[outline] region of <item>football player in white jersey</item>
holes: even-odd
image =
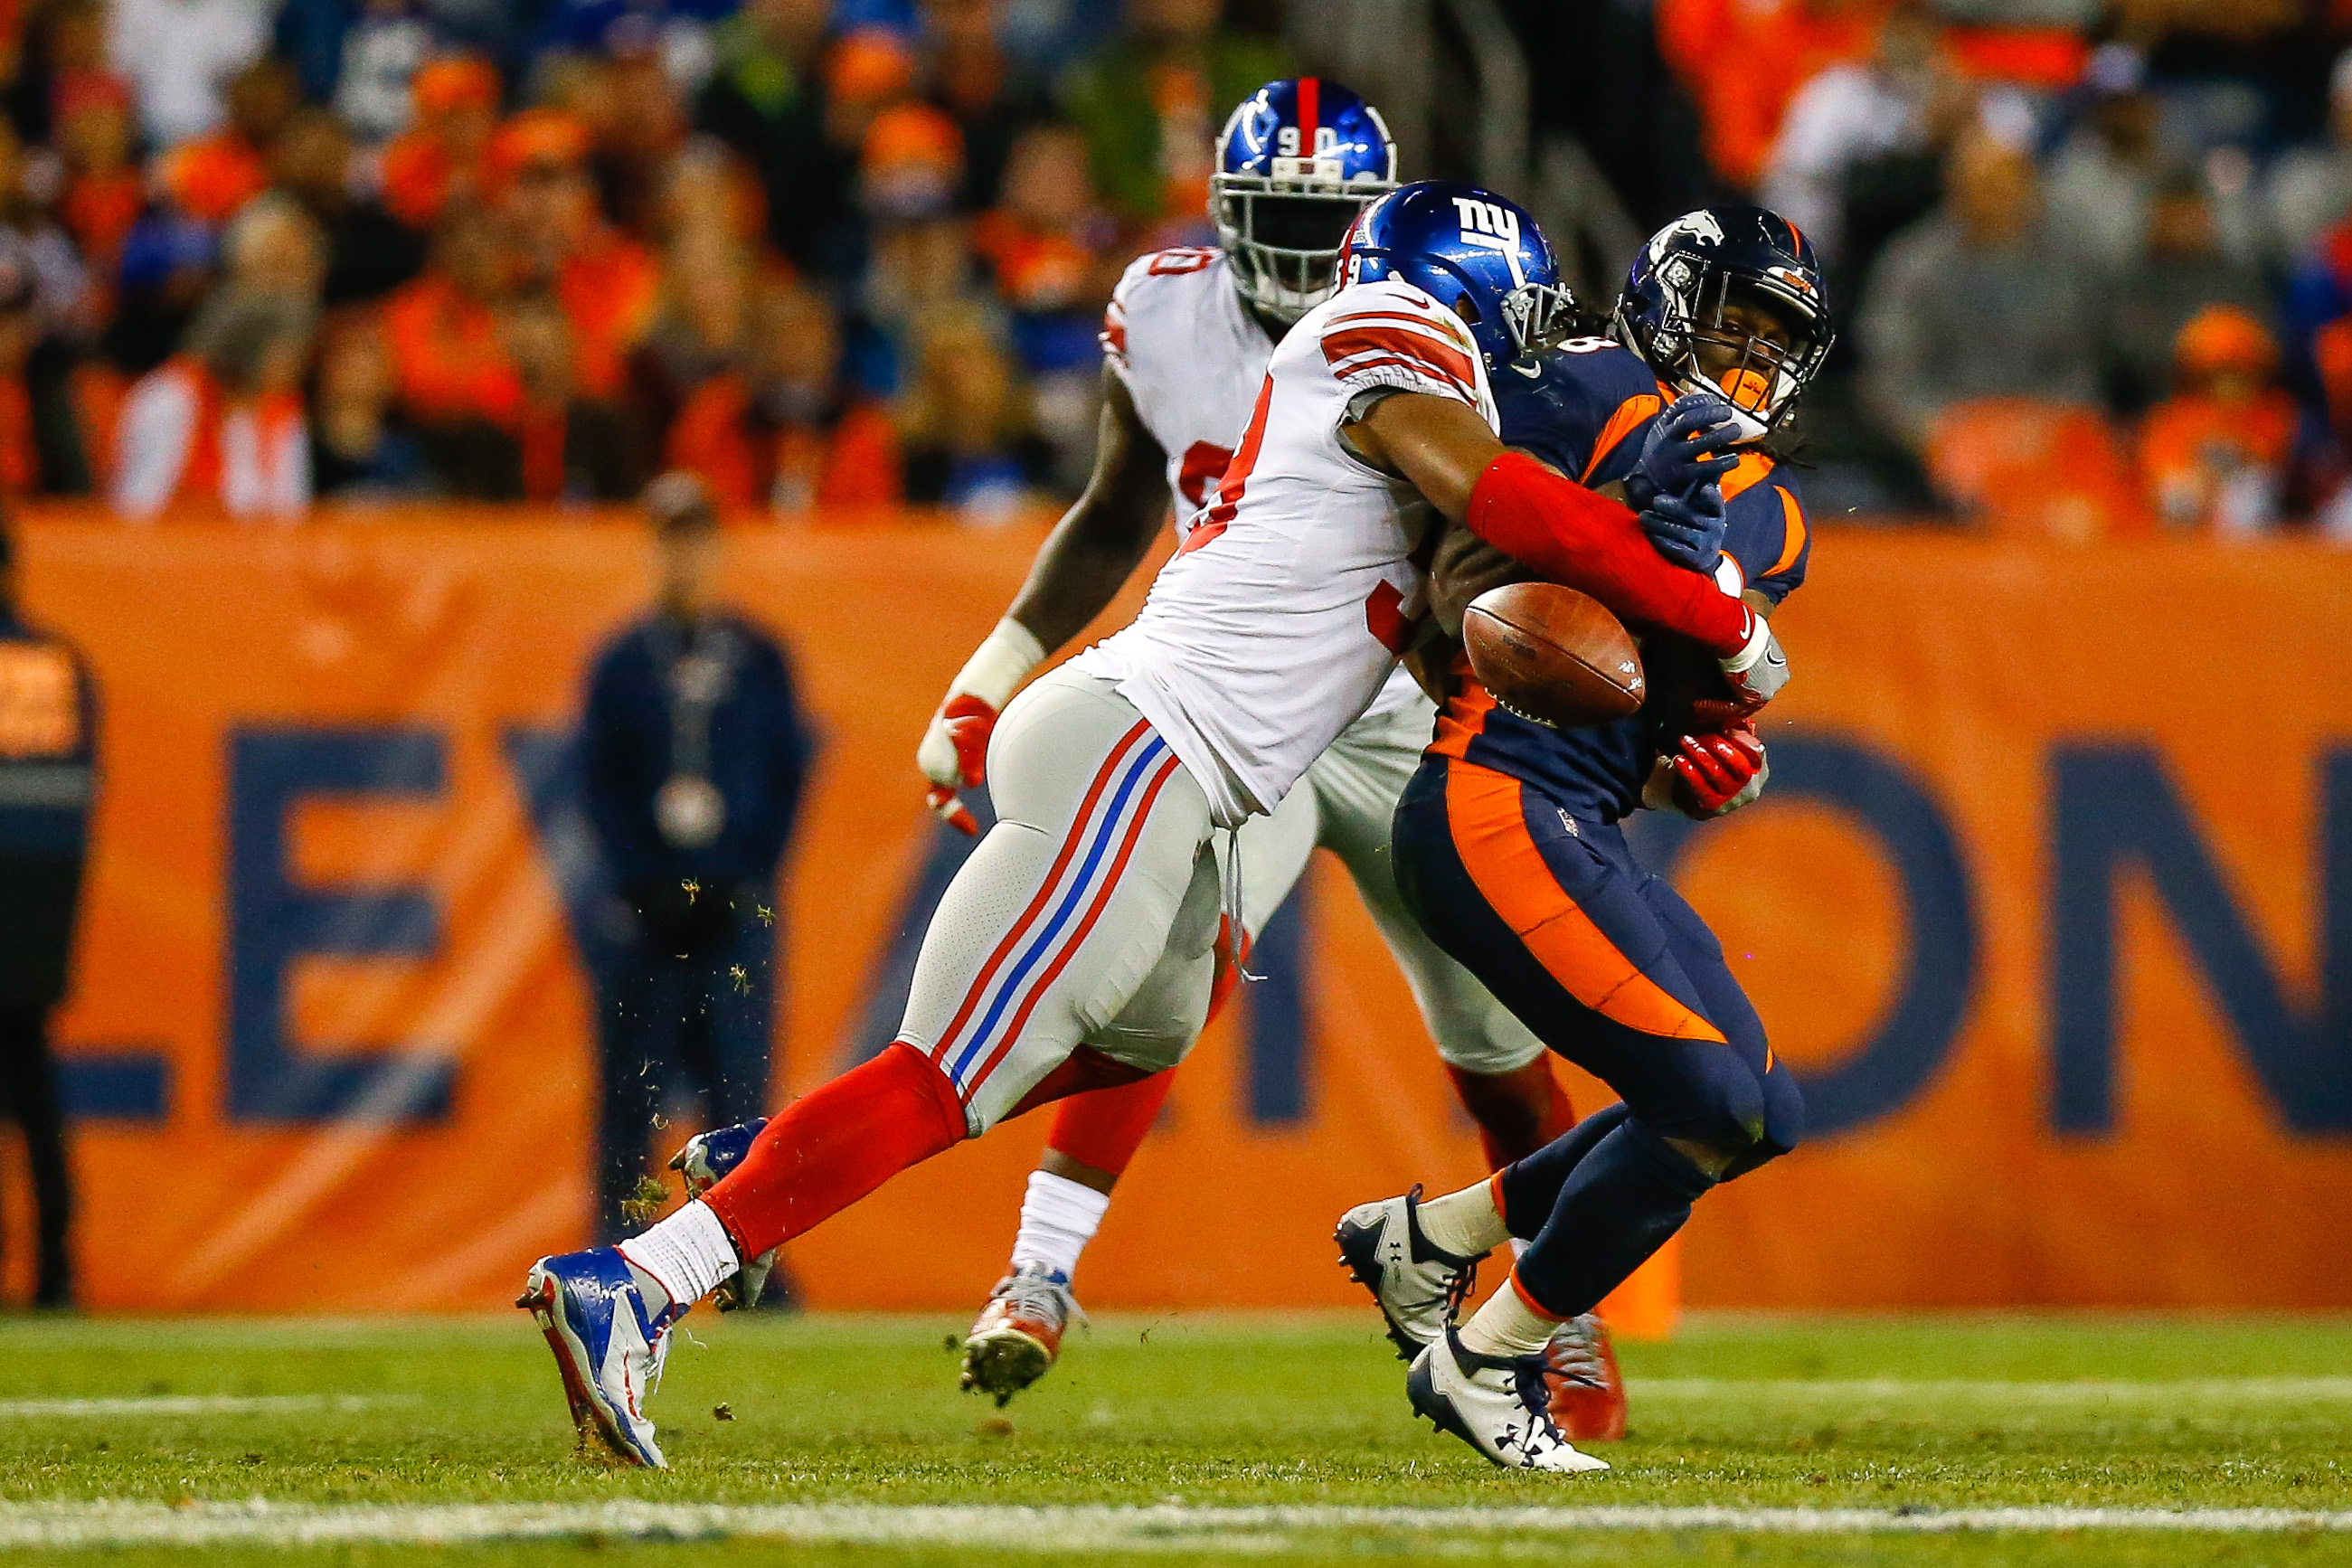
[[[969,832],[976,826],[956,792],[982,782],[989,732],[1015,689],[1105,608],[1156,539],[1172,495],[1181,547],[1230,461],[1276,344],[1301,316],[1329,296],[1339,242],[1360,208],[1395,185],[1395,148],[1376,111],[1339,83],[1311,77],[1269,83],[1235,108],[1222,136],[1212,204],[1222,247],[1160,251],[1134,261],[1116,289],[1103,328],[1105,410],[1094,481],[1048,541],[1011,611],[952,682],[918,753],[935,810]],[[1434,707],[1402,668],[1271,816],[1252,816],[1242,836],[1244,954],[1321,846],[1340,858],[1405,975],[1494,1169],[1532,1152],[1571,1126],[1574,1113],[1540,1043],[1463,969],[1433,944],[1401,903],[1390,860],[1390,820],[1433,729]],[[1006,1401],[1051,1368],[1075,1307],[1069,1281],[1121,1174],[1159,1114],[1173,1079],[1161,1074],[1064,1100],[1025,1195],[1011,1263],[964,1342],[962,1384]],[[1622,1430],[1622,1386],[1597,1315],[1564,1326],[1554,1363],[1583,1393],[1557,1408],[1573,1439]],[[1214,997],[1229,995],[1234,970],[1221,969]]]
[[[1218,947],[1237,959],[1244,900],[1241,826],[1273,812],[1381,691],[1422,616],[1439,520],[1462,525],[1537,574],[1588,591],[1628,622],[1685,635],[1716,657],[1735,697],[1760,706],[1786,675],[1767,624],[1708,577],[1665,562],[1625,508],[1500,445],[1488,369],[1555,341],[1567,310],[1549,246],[1522,209],[1473,187],[1425,183],[1388,193],[1359,216],[1341,249],[1339,292],[1302,318],[1273,353],[1241,440],[1214,495],[1130,626],[1027,686],[995,725],[987,762],[997,821],[959,872],[927,928],[902,1027],[892,1046],[770,1119],[729,1173],[677,1211],[618,1246],[540,1259],[522,1295],[553,1350],[577,1422],[634,1463],[662,1464],[642,1403],[682,1314],[752,1260],[856,1201],[898,1172],[1045,1101],[1160,1072],[1181,1061],[1206,1020]],[[1448,1395],[1486,1451],[1528,1468],[1567,1472],[1605,1468],[1562,1439],[1538,1396],[1517,1393],[1509,1373],[1474,1369]]]

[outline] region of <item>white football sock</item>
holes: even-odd
[[[1511,1239],[1499,1214],[1496,1210],[1490,1181],[1483,1180],[1474,1185],[1439,1198],[1420,1203],[1416,1211],[1420,1229],[1429,1242],[1447,1252],[1461,1257],[1477,1257]]]
[[[1015,1270],[1024,1263],[1036,1263],[1066,1283],[1074,1274],[1084,1249],[1097,1229],[1109,1203],[1109,1194],[1057,1174],[1038,1169],[1029,1178],[1012,1257]]]
[[[1543,1351],[1559,1325],[1559,1321],[1532,1310],[1520,1294],[1515,1278],[1505,1282],[1458,1332],[1463,1347],[1478,1354],[1497,1356],[1521,1356]]]
[[[622,1257],[652,1278],[680,1305],[692,1305],[741,1268],[734,1246],[714,1212],[698,1199],[617,1246]]]

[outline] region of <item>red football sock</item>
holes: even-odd
[[[1045,1146],[1066,1158],[1115,1177],[1122,1173],[1155,1122],[1170,1091],[1174,1074],[1171,1069],[1127,1084],[1092,1090],[1060,1101]]]
[[[1447,1070],[1461,1101],[1475,1120],[1489,1170],[1499,1170],[1541,1149],[1569,1131],[1576,1123],[1572,1105],[1547,1055],[1508,1073],[1479,1074],[1447,1063]]]
[[[892,1176],[950,1147],[967,1136],[965,1115],[954,1087],[923,1053],[904,1042],[895,1042],[877,1057],[826,1083],[769,1121],[737,1169],[709,1189],[702,1199],[722,1223],[742,1258],[750,1258],[803,1233],[874,1191]]]

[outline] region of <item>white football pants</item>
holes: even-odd
[[[999,821],[955,877],[926,931],[899,1037],[923,1049],[959,1088],[974,1134],[992,1126],[1081,1043],[1149,1072],[1174,1066],[1190,1049],[1206,1019],[1218,937],[1224,835],[1214,828],[1205,794],[1112,682],[1063,667],[1038,679],[1010,704],[992,737],[988,775]],[[1318,844],[1339,857],[1405,975],[1444,1059],[1470,1070],[1499,1074],[1540,1057],[1544,1046],[1422,931],[1396,892],[1390,850],[1390,820],[1433,729],[1433,712],[1424,700],[1351,726],[1272,816],[1253,817],[1240,831],[1244,924],[1255,934],[1290,892]]]

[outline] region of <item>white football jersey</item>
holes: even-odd
[[[1435,534],[1436,516],[1410,483],[1375,471],[1346,451],[1339,432],[1357,395],[1383,387],[1452,398],[1475,408],[1492,429],[1498,422],[1483,361],[1465,324],[1449,310],[1412,286],[1393,279],[1344,289],[1307,315],[1275,349],[1234,458],[1132,625],[1080,656],[1079,665],[1117,681],[1209,794],[1223,826],[1273,810],[1318,756],[1380,695],[1425,606],[1426,572],[1419,554]]]
[[[1107,362],[1129,391],[1139,420],[1162,448],[1180,542],[1232,458],[1276,342],[1244,306],[1222,250],[1184,247],[1145,255],[1128,266],[1107,309],[1099,339]]]

